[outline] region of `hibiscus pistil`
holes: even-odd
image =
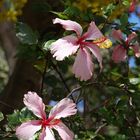
[[[55,119],[51,117],[52,118],[44,119],[41,121],[42,128],[43,126],[45,128],[47,126],[51,126],[56,125],[62,121],[59,119]]]

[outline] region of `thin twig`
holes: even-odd
[[[69,98],[67,97],[72,97],[72,99],[75,103],[76,101],[76,105],[78,103],[78,99],[75,101],[73,97],[73,93],[80,90],[85,87],[95,84],[101,84],[96,82],[90,82],[92,83],[88,83],[82,86],[80,86],[74,89],[70,92],[69,93],[66,97]],[[78,97],[79,99],[80,94]]]
[[[133,127],[129,121],[128,119],[125,119],[128,124],[129,125],[134,136],[135,140],[138,140],[135,132]]]
[[[47,68],[47,61],[46,59],[44,70],[42,76],[41,88],[40,91],[42,97],[44,83],[45,76]]]
[[[61,80],[64,85],[66,90],[67,90],[68,93],[70,93],[70,90],[67,84],[62,75],[57,66],[58,65],[55,65],[52,61],[51,64],[53,68],[58,74]],[[74,103],[75,101],[72,95],[70,95],[70,96],[73,101]]]
[[[63,77],[61,73],[58,69],[57,65],[56,65],[52,62],[51,64],[53,68],[58,74],[66,89],[69,94],[70,90]]]
[[[124,119],[127,123],[131,129],[132,132],[135,139],[136,140],[138,140],[136,134],[132,125],[127,118],[124,118]],[[115,108],[113,108],[113,111],[116,113],[114,114],[117,118],[117,112]]]
[[[81,86],[80,86],[76,88],[71,91],[67,96],[67,97],[71,96],[74,92],[78,91],[83,87]]]
[[[124,85],[123,89],[128,97],[129,97],[129,105],[134,114],[137,120],[137,117],[140,121],[140,119],[137,115],[135,111],[134,107],[132,103],[132,99],[131,95],[132,93],[128,90],[128,86],[126,85]]]
[[[2,101],[0,101],[0,105],[1,104],[7,107],[13,109],[11,110],[15,109],[15,108],[9,105]]]
[[[91,110],[90,113],[95,112],[100,108],[107,105],[109,102],[111,98],[110,96],[109,98],[105,99],[99,106]]]
[[[128,77],[129,71],[129,58],[128,53],[128,49],[126,50],[127,52],[126,65],[126,73],[125,77]]]
[[[98,134],[101,129],[107,125],[107,123],[105,123],[100,126],[99,127],[95,132],[95,134]]]
[[[96,82],[90,82],[92,83],[88,83],[82,86],[80,86],[72,90],[67,96],[67,97],[71,96],[74,92],[78,91],[85,87],[96,84],[101,84]]]

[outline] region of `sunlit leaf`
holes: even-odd
[[[19,21],[16,25],[16,35],[18,39],[19,39],[21,43],[30,45],[37,44],[38,40],[38,38],[36,32],[33,31],[27,24],[20,22]]]

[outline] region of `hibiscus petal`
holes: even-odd
[[[129,8],[129,12],[134,12],[136,8],[137,0],[132,0],[132,1]]]
[[[103,66],[102,65],[102,57],[100,51],[100,49],[95,45],[89,45],[91,44],[87,45],[87,46],[93,54],[97,59],[99,63],[101,70]]]
[[[103,35],[96,25],[95,24],[94,22],[91,22],[87,31],[83,36],[87,39],[85,40],[93,40],[97,39],[101,37],[103,37]]]
[[[76,108],[76,104],[75,103],[74,104],[72,100],[68,98],[65,98],[63,99],[54,106],[51,110],[49,115],[49,119],[51,117],[55,117],[53,118],[58,119],[62,117],[66,117],[76,114],[77,110]]]
[[[127,40],[129,44],[133,39],[137,37],[137,34],[134,32],[133,32],[128,36]]]
[[[91,78],[93,70],[93,65],[92,60],[90,55],[84,47],[83,49],[79,49],[78,53],[75,60],[73,67],[73,72],[75,75],[75,77],[80,78],[81,81],[85,80],[83,81],[85,81]]]
[[[119,45],[115,47],[113,51],[112,58],[112,59],[115,63],[119,63],[121,61],[125,61],[127,56],[126,54],[126,50],[123,46]]]
[[[113,38],[119,41],[122,40],[123,40],[123,35],[121,31],[122,30],[117,30],[113,29],[112,34]]]
[[[58,124],[53,127],[53,128],[57,130],[59,134],[62,139],[63,140],[73,140],[74,137],[74,133],[70,130],[69,129],[65,124],[61,122],[61,123]]]
[[[55,140],[54,134],[52,130],[50,128],[46,127],[46,128],[42,130],[42,132],[39,137],[39,140]]]
[[[57,18],[53,20],[53,24],[54,24],[58,23],[62,25],[65,30],[74,31],[76,32],[79,37],[81,35],[83,30],[82,29],[81,25],[74,21],[68,20],[64,20]]]
[[[133,50],[135,54],[136,57],[140,57],[140,46],[138,45],[133,45],[135,46],[130,46]]]
[[[63,38],[57,40],[56,42],[52,43],[51,48],[51,53],[55,55],[52,56],[57,58],[55,59],[60,61],[62,60],[66,57],[68,57],[68,56],[73,54],[76,53],[77,50],[79,46],[76,44],[77,38],[74,36],[70,36],[72,35],[68,36],[67,36]]]
[[[26,105],[28,109],[32,111],[37,117],[45,119],[46,117],[45,111],[43,110],[45,110],[45,106],[42,100],[37,94],[38,93],[32,92],[27,92],[29,93],[24,95],[24,100],[23,100],[25,105]]]
[[[33,120],[28,122],[22,123],[18,128],[17,126],[16,133],[16,134],[19,139],[28,140],[33,137],[34,134],[41,129],[40,121],[38,120]]]

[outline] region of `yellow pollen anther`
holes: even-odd
[[[112,43],[110,39],[103,37],[100,38],[93,41],[93,43],[97,45],[101,48],[110,48],[112,45]]]

